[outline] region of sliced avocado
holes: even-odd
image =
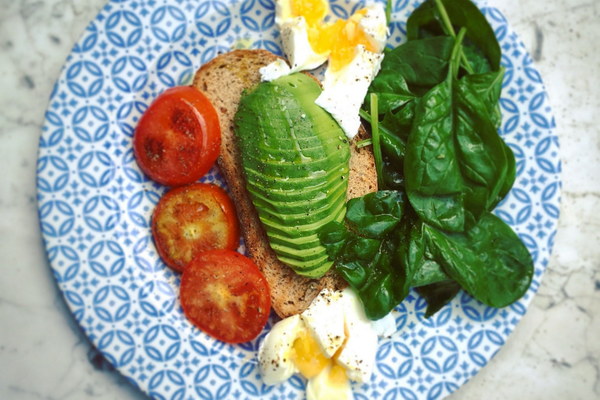
[[[317,235],[306,236],[302,236],[297,238],[292,238],[283,236],[275,232],[272,232],[269,237],[270,245],[277,244],[284,246],[292,246],[296,249],[301,250],[311,248],[319,245],[320,241]]]
[[[277,208],[273,207],[271,204],[256,200],[257,206],[261,206],[265,212],[265,217],[272,221],[286,226],[293,225],[305,225],[314,223],[326,218],[337,210],[331,210],[330,204],[315,204],[311,202],[305,203],[304,207],[296,207],[301,212],[295,212],[295,210],[284,206]],[[346,194],[340,191],[339,194],[331,196],[334,201],[339,200],[335,197],[344,197],[345,199]]]
[[[345,203],[348,175],[349,145],[344,133],[335,120],[326,112],[314,103],[321,92],[320,86],[311,78],[303,74],[294,74],[269,82],[263,82],[243,95],[235,119],[235,130],[242,156],[242,164],[246,178],[247,189],[276,254],[281,261],[291,266],[297,273],[310,277],[320,277],[331,267],[324,249],[320,244],[317,234],[321,227],[331,220],[342,220],[345,214]]]
[[[278,222],[284,225],[299,224],[305,224],[315,222],[322,218],[326,218],[332,211],[328,204],[320,204],[317,202],[304,203],[292,208],[284,207],[275,207],[272,203],[264,202],[257,198],[256,203],[259,207],[263,208],[266,216],[268,216],[270,220]],[[339,197],[345,197],[345,193],[341,192],[337,195],[333,195],[332,197],[335,201]]]
[[[274,203],[279,202],[283,203],[288,202],[305,201],[317,199],[327,198],[341,190],[347,190],[347,183],[345,180],[340,180],[335,186],[331,187],[326,184],[326,182],[315,182],[311,180],[307,180],[307,184],[302,192],[295,190],[285,190],[275,187],[275,183],[270,183],[264,179],[262,179],[253,181],[253,191],[250,195],[259,194],[269,201]]]
[[[301,249],[297,249],[292,247],[281,245],[279,243],[271,242],[271,247],[282,256],[291,259],[301,262],[313,261],[326,255],[326,250],[319,246],[314,246],[311,248]]]
[[[306,184],[310,187],[317,187],[322,185],[326,187],[343,183],[340,178],[340,171],[334,169],[330,171],[318,170],[311,174],[311,176],[299,177],[285,176],[287,177],[269,175],[251,168],[246,168],[245,170],[247,178],[254,180],[259,183],[262,182],[269,182],[269,186],[277,185],[276,189],[282,191],[296,191],[298,184]]]
[[[245,156],[249,164],[252,160],[255,162],[251,163],[256,165],[257,171],[269,175],[281,174],[285,177],[311,177],[319,173],[325,173],[329,172],[326,168],[330,167],[330,161],[326,158],[315,160],[301,162],[295,161],[290,162],[271,160],[262,160],[256,155]],[[348,166],[339,166],[343,168]]]
[[[278,255],[279,260],[293,268],[295,272],[301,275],[308,276],[322,276],[330,269],[334,262],[328,261],[328,256],[326,255],[317,259],[308,261],[299,261],[295,259],[289,258],[282,255]]]
[[[310,234],[316,234],[322,226],[332,221],[341,221],[345,214],[345,205],[341,205],[338,210],[333,210],[324,217],[315,222],[311,221],[303,225],[299,224],[282,224],[266,215],[259,213],[259,218],[265,227],[268,235],[272,231],[274,231],[292,238],[296,238],[302,236]]]

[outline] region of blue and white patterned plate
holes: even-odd
[[[274,0],[112,0],[105,6],[72,50],[52,93],[41,138],[38,165],[39,216],[50,264],[68,305],[92,342],[125,377],[156,399],[303,398],[305,382],[297,377],[273,388],[262,384],[254,355],[269,326],[257,340],[241,345],[227,345],[214,340],[190,325],[182,314],[178,299],[179,277],[160,262],[150,237],[149,217],[164,188],[148,180],[137,168],[131,146],[133,129],[142,113],[157,95],[170,86],[188,83],[199,65],[234,47],[264,48],[282,54],[274,19]],[[496,213],[516,230],[536,260],[534,281],[526,296],[514,305],[500,310],[486,307],[463,294],[429,320],[424,318],[426,303],[414,293],[395,310],[397,333],[393,338],[380,342],[376,371],[370,383],[355,386],[355,399],[440,399],[460,387],[494,356],[525,312],[538,286],[553,244],[559,211],[560,167],[557,138],[553,132],[554,122],[541,78],[525,48],[498,9],[483,8],[501,44],[506,75],[501,103],[503,114],[502,134],[516,155],[518,174],[515,186]],[[395,0],[390,43],[393,47],[403,40],[405,20],[416,4],[407,0]],[[343,18],[362,5],[343,0],[333,0],[332,10]],[[224,183],[215,169],[202,180]]]

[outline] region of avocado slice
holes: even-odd
[[[298,184],[303,184],[312,187],[317,187],[321,186],[330,187],[330,186],[342,183],[339,176],[340,171],[334,169],[329,171],[322,170],[318,170],[311,174],[311,176],[303,177],[281,176],[281,174],[275,175],[269,175],[251,168],[246,168],[245,170],[247,178],[259,182],[268,182],[270,186],[277,185],[276,189],[283,191],[289,191],[296,192]]]
[[[270,221],[287,226],[292,225],[300,226],[315,223],[332,215],[345,210],[341,204],[338,210],[331,210],[330,205],[322,201],[322,204],[315,204],[311,202],[306,202],[301,206],[290,208],[284,205],[277,208],[268,203],[264,203],[261,201],[257,201],[256,204],[264,209],[266,218]],[[341,192],[332,196],[332,200],[337,201],[337,197],[345,197],[345,193]]]
[[[348,181],[350,149],[345,134],[334,119],[325,111],[314,103],[321,92],[320,86],[310,77],[304,74],[296,73],[268,82],[261,83],[243,95],[234,121],[248,191],[272,246],[279,259],[291,267],[299,274],[313,278],[322,276],[332,265],[318,239],[317,233],[323,225],[333,220],[342,221],[346,210],[345,201]]]

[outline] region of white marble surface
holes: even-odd
[[[529,310],[503,349],[476,377],[452,395],[451,399],[600,399],[600,263],[600,178],[600,129],[597,120],[600,109],[600,98],[597,93],[600,86],[600,0],[490,0],[491,4],[503,11],[530,51],[545,81],[556,118],[563,162],[563,186],[561,214],[554,252],[540,289]],[[146,397],[115,372],[93,349],[69,313],[50,272],[42,245],[36,210],[35,167],[40,129],[51,88],[70,49],[89,22],[103,5],[104,0],[0,0],[0,157],[3,177],[0,181],[0,264],[3,276],[0,282],[0,399],[141,399]]]

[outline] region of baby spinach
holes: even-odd
[[[405,104],[415,98],[415,95],[411,92],[405,79],[403,76],[399,76],[396,71],[387,71],[383,70],[377,75],[377,79],[374,80],[370,88],[370,93],[377,93],[379,105],[379,113],[383,114],[397,109]],[[371,103],[370,96],[368,96],[368,107]]]
[[[502,86],[502,81],[504,74],[504,69],[502,66],[498,71],[494,71],[485,73],[466,75],[462,79],[465,83],[469,85],[478,93],[483,105],[486,109],[495,128],[500,128],[502,122],[499,102]],[[491,208],[494,208],[508,193],[513,186],[516,175],[516,163],[512,150],[502,141],[503,146],[507,161],[507,173],[503,183],[502,188]]]
[[[464,83],[472,87],[479,95],[495,127],[499,128],[501,124],[501,116],[499,102],[502,86],[502,81],[504,74],[504,69],[503,67],[498,70],[479,74],[472,74],[464,76],[462,79]]]
[[[388,313],[408,295],[411,287],[429,285],[450,279],[437,263],[429,258],[424,233],[424,224],[418,218],[407,202],[403,192],[386,190],[373,193],[349,201],[345,224],[332,222],[324,226],[319,233],[319,237],[331,260],[335,261],[335,269],[357,293],[362,302],[367,316],[372,319],[379,319]]]
[[[380,191],[355,199],[351,199],[347,204],[346,220],[350,229],[358,235],[369,238],[381,239],[398,225],[401,219],[404,207],[404,200],[399,192],[393,191]]]
[[[415,288],[428,304],[425,316],[429,317],[450,301],[462,288],[477,300],[494,307],[503,307],[517,300],[528,290],[533,272],[533,261],[527,249],[511,228],[490,212],[509,191],[515,181],[516,165],[512,151],[498,135],[501,119],[499,104],[504,70],[500,65],[500,48],[485,18],[469,0],[427,0],[410,17],[407,24],[408,41],[385,54],[380,73],[370,86],[361,115],[374,128],[376,139],[368,142],[377,148],[380,191],[349,201],[344,223],[333,222],[323,227],[319,237],[337,271],[359,295],[369,318],[376,319],[385,315],[408,295],[411,288]]]
[[[415,41],[410,41],[386,53],[379,73],[373,81],[365,98],[364,108],[368,110],[370,106],[370,93],[377,93],[381,101],[379,112],[383,114],[396,109],[417,95],[421,95],[430,88],[445,79],[454,42],[453,38],[445,37],[434,37]]]
[[[501,50],[493,30],[480,10],[469,0],[427,0],[412,13],[408,19],[406,29],[409,42],[420,38],[443,35],[455,37],[458,29],[465,28],[467,32],[467,39],[474,44],[473,50],[477,49],[483,53],[488,60],[492,70],[498,70],[500,66]],[[466,67],[469,73],[475,72],[472,65]]]
[[[479,93],[469,81],[456,79],[456,75],[461,34],[455,44],[451,61],[455,68],[450,68],[446,80],[437,85],[422,97],[416,110],[413,126],[408,140],[404,166],[407,193],[412,205],[423,220],[441,229],[456,232],[462,232],[474,225],[481,215],[491,209],[498,197],[508,170],[508,163],[502,140],[498,135]]]
[[[420,227],[400,222],[407,217],[403,212],[405,201],[400,191],[380,191],[349,201],[346,217],[346,225],[335,222],[325,225],[319,234],[320,241],[326,249],[331,260],[335,260],[335,267],[337,271],[357,293],[363,304],[367,316],[372,319],[378,319],[384,316],[405,298],[410,289],[413,276],[423,261],[424,253],[424,241]]]
[[[417,292],[427,301],[427,307],[425,317],[428,318],[433,315],[454,298],[461,288],[459,284],[452,280],[446,280],[437,282],[424,286],[415,288]]]
[[[445,233],[429,226],[424,226],[424,233],[428,248],[447,274],[476,299],[492,307],[504,307],[514,302],[524,295],[530,285],[533,272],[531,256],[523,243],[510,227],[496,216],[488,213],[482,217],[474,227],[464,233]]]

